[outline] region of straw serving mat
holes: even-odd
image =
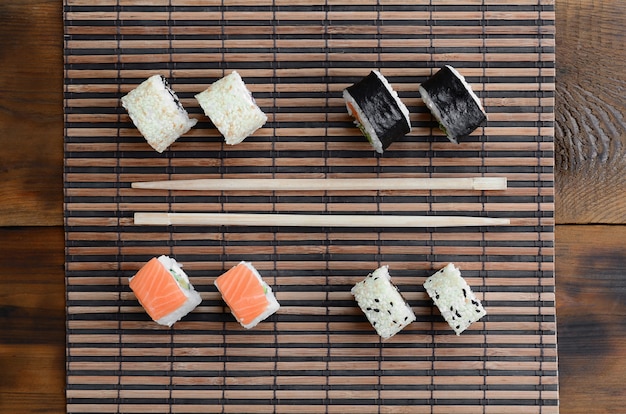
[[[67,315],[67,411],[71,413],[396,413],[558,413],[557,349],[554,294],[553,223],[554,4],[549,0],[368,1],[330,0],[65,0],[65,192]],[[183,226],[134,226],[133,213],[151,211],[409,215],[511,217],[511,226],[404,229]],[[507,176],[509,188],[502,191],[442,191],[194,192],[131,189],[130,182],[188,178],[464,177]],[[348,117],[341,95],[342,90],[375,69],[381,70],[411,111],[412,132],[378,156]],[[204,302],[170,329],[150,321],[128,287],[128,280],[148,259],[164,253],[181,261]],[[166,77],[197,125],[162,154],[153,151],[130,122],[119,98],[156,72]],[[490,121],[459,145],[449,143],[420,99],[418,85],[446,63],[458,68],[483,101]],[[265,126],[238,146],[227,146],[192,96],[235,69],[239,72],[269,120]],[[393,279],[417,314],[417,320],[388,341],[381,341],[351,298],[350,287],[381,265],[388,265]],[[282,309],[252,330],[244,330],[234,320],[213,284],[215,278],[241,260],[251,261],[274,290]],[[426,277],[450,262],[457,264],[489,314],[457,337],[434,308],[422,285]]]

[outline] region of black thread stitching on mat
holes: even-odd
[[[175,329],[172,325],[169,330],[170,348],[170,352],[168,357],[169,361],[168,384],[169,395],[168,402],[170,413],[173,411],[173,388],[174,362],[174,337]],[[172,66],[174,61],[173,56],[172,26],[174,23],[172,17],[172,1],[169,0],[168,5],[168,10],[167,27],[169,62],[168,61],[169,79],[173,81],[173,71]],[[172,158],[175,151],[167,150],[166,155],[168,163],[167,168],[168,181],[172,179]],[[171,257],[174,257],[174,248],[173,235],[175,231],[175,227],[170,225],[169,232],[169,249]],[[168,198],[169,198],[168,207],[169,212],[172,212],[175,201],[175,197],[172,191],[169,191]]]
[[[430,408],[430,413],[434,414],[435,397],[434,393],[435,387],[434,381],[436,353],[435,330],[435,313],[433,303],[426,294],[427,303],[431,305],[429,310],[430,316],[431,355],[430,384],[430,396],[429,400]],[[435,23],[433,17],[433,7],[432,0],[429,0],[429,45],[428,49],[429,61],[429,76],[432,76],[434,63],[433,60],[434,49],[433,36],[433,27]],[[433,117],[428,110],[431,121],[429,145],[427,156],[429,160],[429,166],[428,170],[429,178],[432,178],[432,173],[433,165],[432,161],[433,155],[433,141],[434,139],[432,121]],[[428,229],[428,241],[430,249],[428,257],[429,267],[429,271],[432,273],[434,269],[434,245],[432,229]],[[432,215],[432,190],[429,190],[427,198],[429,207],[427,215]]]
[[[541,194],[542,186],[542,169],[541,162],[542,158],[541,145],[542,141],[541,124],[541,114],[543,110],[543,104],[541,100],[543,97],[543,64],[541,27],[542,29],[541,0],[537,5],[537,19],[536,24],[537,28],[538,56],[538,77],[537,81],[539,86],[538,96],[539,98],[538,103],[535,109],[537,113],[536,123],[537,127],[537,158],[538,162],[537,191],[537,216],[538,221],[537,225],[539,250],[538,248],[538,273],[537,273],[539,284],[538,295],[539,293],[538,310],[539,335],[540,343],[539,380],[539,414],[543,413],[543,407],[544,403],[543,394],[543,382],[544,342],[543,312],[542,308],[543,298],[543,276],[542,225]]]
[[[382,366],[384,343],[379,335],[378,340],[379,346],[377,380],[377,410],[379,414],[381,413],[381,407],[383,403],[381,394],[382,388],[381,378],[383,371]],[[381,27],[382,23],[381,18],[381,6],[380,1],[377,0],[376,7],[376,30],[377,52],[377,67],[382,70],[381,41]],[[381,235],[382,229],[377,230],[377,267],[382,266]],[[376,176],[380,178],[381,172],[381,154],[377,153],[376,160],[376,167],[377,171]],[[379,189],[376,193],[377,214],[381,214],[381,193]]]
[[[120,412],[121,396],[122,359],[122,351],[123,347],[122,336],[122,320],[121,305],[122,301],[121,248],[120,223],[120,160],[121,158],[120,153],[121,106],[121,38],[122,34],[121,28],[122,22],[120,14],[121,6],[119,0],[116,3],[116,63],[117,103],[116,154],[116,195],[117,235],[117,251],[116,264],[118,276],[118,314],[117,318],[118,322],[118,341],[119,351],[118,356],[117,387],[117,393],[116,397],[117,411]]]
[[[487,91],[487,77],[486,72],[487,60],[486,55],[487,51],[486,40],[487,35],[486,30],[487,21],[485,15],[486,5],[484,0],[481,5],[482,17],[482,53],[483,57],[481,65],[482,65],[482,93],[483,103],[485,102],[485,98]],[[483,368],[482,370],[483,382],[482,386],[483,390],[483,402],[482,407],[483,413],[486,413],[487,399],[487,390],[488,386],[487,381],[488,372],[487,363],[487,329],[485,317],[484,316],[482,321],[483,337]],[[483,292],[483,302],[487,291],[486,280],[485,261],[487,260],[486,255],[486,245],[485,236],[486,228],[481,228],[481,269],[480,273],[482,282]],[[481,175],[485,174],[485,159],[487,155],[485,150],[486,128],[483,124],[482,128],[481,151]],[[485,204],[486,192],[481,190],[481,196],[482,200],[481,207],[481,214],[485,217]]]
[[[273,58],[272,67],[273,89],[272,99],[273,105],[273,117],[272,121],[273,129],[271,144],[272,178],[276,178],[276,160],[277,156],[276,152],[277,120],[277,86],[278,82],[277,65],[277,35],[276,28],[278,24],[276,1],[272,0],[272,36],[273,42],[272,46]],[[277,324],[278,323],[274,317],[273,325],[274,347],[273,382],[272,386],[273,394],[273,412],[276,413],[278,402],[277,394],[278,360],[279,353],[278,350],[279,346]],[[280,228],[275,226],[272,230],[273,240],[272,239],[273,248],[273,267],[274,281],[273,285],[276,289],[277,283],[278,265],[277,234]],[[272,212],[276,213],[277,196],[276,191],[272,191]]]
[[[330,313],[329,309],[330,305],[329,288],[330,279],[329,277],[330,267],[329,263],[330,259],[330,239],[329,235],[330,229],[324,229],[325,235],[325,301],[325,318],[326,340],[325,371],[324,370],[325,380],[325,413],[328,414],[331,402],[330,397],[330,378],[331,374],[330,369],[330,361],[331,357],[330,346]],[[325,59],[324,66],[325,70],[324,74],[325,84],[325,97],[324,134],[326,138],[324,141],[324,160],[325,174],[327,178],[329,174],[328,157],[329,159],[328,128],[329,118],[328,114],[330,109],[329,96],[329,82],[330,84],[329,69],[330,62],[329,53],[329,9],[328,0],[325,0],[324,9],[324,45]],[[323,196],[324,208],[324,212],[328,214],[328,205],[329,201],[328,191],[325,191]]]
[[[220,402],[221,404],[221,413],[224,414],[227,401],[226,393],[227,385],[226,379],[228,376],[228,342],[226,338],[228,332],[227,327],[227,318],[224,317],[222,323],[222,333],[221,331],[223,349],[222,354],[222,378]],[[227,34],[225,28],[226,25],[224,0],[222,0],[220,7],[220,16],[221,58],[220,65],[222,78],[225,76],[225,43]],[[222,265],[222,271],[227,271],[226,264],[228,260],[227,244],[228,240],[227,231],[226,227],[221,227]],[[221,139],[219,155],[220,159],[219,166],[219,176],[224,179],[225,169],[224,161],[225,155],[225,142]],[[227,201],[227,192],[221,191],[219,198],[220,198],[221,209],[224,210],[224,206]],[[222,307],[221,311],[222,315],[226,314],[227,305],[222,301]]]

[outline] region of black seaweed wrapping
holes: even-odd
[[[471,134],[474,130],[485,122],[487,118],[483,111],[473,98],[460,78],[458,78],[448,66],[445,66],[421,85],[429,94],[433,105],[439,109],[441,119],[441,123],[444,128],[448,138],[457,142]]]
[[[179,109],[184,110],[183,106],[182,105],[174,91],[170,87],[169,83],[165,77],[161,75],[160,77],[164,86],[166,90],[170,95]]]
[[[382,145],[384,150],[393,142],[410,132],[410,127],[396,99],[384,84],[384,83],[373,70],[369,75],[346,89],[359,107],[364,115],[368,120]]]

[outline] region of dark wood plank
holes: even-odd
[[[561,412],[569,414],[584,413],[621,413],[626,405],[626,394],[623,389],[626,376],[626,268],[626,226],[587,226],[558,226],[556,233],[556,263],[557,285],[556,289],[558,330]]]
[[[60,0],[9,0],[0,2],[0,108],[0,178],[3,184],[0,188],[0,225],[62,225],[63,197],[62,187],[63,149],[63,103],[62,98],[63,66],[62,53],[63,39],[62,4]]]
[[[64,387],[65,383],[65,329],[64,234],[62,226],[52,227],[26,227],[14,228],[0,227],[0,249],[3,253],[0,259],[2,274],[0,278],[0,363],[2,370],[0,377],[0,413],[60,413],[65,411]]]
[[[555,152],[556,174],[556,217],[558,223],[626,223],[626,123],[626,108],[623,91],[626,87],[626,42],[624,36],[624,27],[626,23],[626,9],[622,3],[610,1],[591,1],[557,0],[556,5],[556,59],[557,63]]]

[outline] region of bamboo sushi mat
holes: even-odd
[[[558,386],[553,253],[553,206],[554,2],[537,0],[376,0],[359,2],[347,0],[64,0],[65,48],[65,203],[67,311],[67,412],[73,413],[558,413]],[[511,226],[404,229],[187,226],[134,226],[133,214],[141,211],[415,215],[461,215],[511,218]],[[465,177],[506,176],[509,188],[501,191],[444,191],[193,192],[131,189],[130,182],[190,178],[290,178]],[[340,92],[370,72],[379,68],[410,109],[413,131],[378,156],[349,119]],[[191,115],[199,124],[162,154],[153,151],[139,134],[120,105],[120,97],[154,73],[164,74]],[[128,280],[147,260],[163,253],[181,261],[204,302],[170,329],[151,322],[128,287]],[[450,143],[439,130],[419,96],[418,85],[446,63],[459,69],[483,101],[490,120],[459,145]],[[238,146],[227,146],[192,96],[234,69],[239,72],[269,120],[265,126]],[[417,320],[388,341],[381,341],[353,300],[349,288],[381,265],[388,265],[392,277],[417,315]],[[250,331],[237,325],[212,283],[217,276],[241,260],[252,262],[275,292],[282,309]],[[446,325],[421,286],[426,277],[450,262],[457,264],[489,314],[458,337]]]

